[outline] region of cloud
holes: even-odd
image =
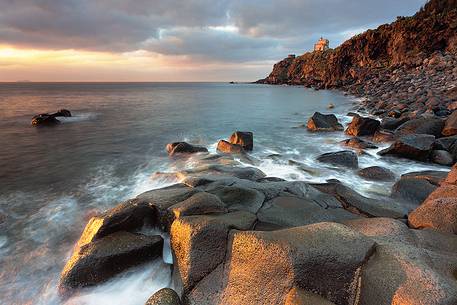
[[[186,1],[172,0],[155,1],[149,0],[0,0],[0,43],[26,48],[38,48],[58,50],[69,49],[118,53],[146,50],[152,53],[175,56],[186,56],[199,61],[238,62],[278,59],[290,52],[301,53],[310,48],[316,38],[322,35],[331,38],[331,43],[334,47],[348,37],[348,33],[357,32],[394,19],[398,15],[410,15],[424,4],[425,0],[282,0],[218,0],[190,0]]]

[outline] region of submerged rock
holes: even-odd
[[[320,155],[317,159],[319,162],[326,163],[338,166],[342,166],[350,168],[357,168],[358,166],[358,159],[357,154],[352,151],[346,151],[343,151],[327,153]]]
[[[190,154],[202,152],[208,152],[208,151],[205,147],[197,146],[184,142],[175,142],[173,143],[167,144],[166,149],[169,155],[172,156],[178,154]]]
[[[231,144],[241,145],[242,148],[246,151],[252,151],[253,149],[253,134],[252,132],[248,132],[236,131],[231,136],[229,140]]]
[[[356,173],[360,176],[368,180],[379,181],[391,181],[395,180],[395,174],[391,171],[389,169],[378,166],[372,166],[360,170]]]
[[[151,296],[144,305],[180,305],[182,304],[178,295],[173,289],[167,288],[162,288]]]
[[[371,118],[358,116],[354,116],[352,121],[351,122],[348,126],[345,132],[346,134],[354,136],[367,136],[372,135],[378,130],[380,126],[380,122],[377,120]]]
[[[312,117],[308,120],[307,127],[308,131],[341,131],[344,129],[342,125],[338,122],[338,120],[335,115],[331,114],[323,114],[319,112],[315,112]]]
[[[63,269],[60,279],[59,288],[63,293],[76,288],[80,288],[97,284],[105,281],[117,274],[129,268],[149,261],[161,255],[162,251],[163,241],[160,236],[148,236],[121,231],[106,236],[84,245],[76,247],[71,257]]]

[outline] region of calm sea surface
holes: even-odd
[[[314,111],[328,112],[327,105],[332,102],[336,107],[332,110],[344,124],[351,120],[345,115],[357,100],[332,91],[316,91],[304,88],[245,84],[196,83],[0,83],[0,304],[143,304],[149,295],[159,288],[169,285],[169,266],[160,261],[127,273],[108,283],[86,291],[71,300],[60,300],[56,292],[56,286],[60,272],[86,222],[91,216],[141,192],[166,184],[152,175],[158,171],[173,171],[178,164],[168,158],[164,148],[167,143],[182,140],[207,146],[214,153],[217,140],[229,137],[234,130],[254,131],[256,166],[270,175],[292,180],[324,181],[330,178],[340,179],[360,192],[372,196],[388,193],[391,185],[367,183],[359,178],[351,171],[327,167],[314,161],[320,153],[343,149],[337,143],[345,138],[343,133],[312,134],[301,126]],[[387,166],[399,175],[407,171],[436,168],[428,165],[402,160],[383,160],[372,152],[360,158],[361,167],[373,165]],[[62,119],[62,124],[52,127],[31,127],[30,122],[33,115],[44,112],[53,112],[63,108],[69,109],[74,117]],[[190,161],[185,167],[195,166]]]

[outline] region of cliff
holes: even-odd
[[[335,49],[328,50],[323,52],[309,52],[295,58],[287,58],[274,65],[273,72],[266,78],[258,81],[259,83],[276,84],[288,84],[303,85],[318,88],[330,88],[350,86],[364,81],[374,75],[386,73],[400,67],[405,68],[414,68],[423,64],[424,60],[438,53],[449,54],[457,54],[457,0],[431,0],[421,10],[411,17],[399,17],[394,23],[382,25],[374,30],[369,30],[348,40]]]

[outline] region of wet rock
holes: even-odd
[[[152,260],[162,254],[163,241],[160,236],[147,236],[121,231],[119,231],[96,240],[79,247],[76,247],[71,257],[63,269],[60,280],[59,288],[64,293],[73,289],[94,285],[107,280],[119,273],[129,268]]]
[[[437,138],[441,137],[441,132],[444,126],[444,121],[439,118],[430,118],[420,118],[411,120],[406,122],[401,125],[395,130],[395,134],[398,138],[406,135],[419,134],[423,134],[432,135]]]
[[[367,136],[372,135],[378,130],[380,126],[380,122],[377,120],[371,118],[358,116],[354,116],[352,121],[351,122],[348,126],[345,132],[346,134],[354,136]]]
[[[323,114],[319,112],[315,112],[312,117],[308,120],[307,125],[307,129],[310,131],[341,131],[344,129],[342,125],[338,122],[338,120],[335,115],[331,114]]]
[[[241,145],[242,148],[246,151],[252,151],[253,149],[253,133],[251,132],[247,132],[235,131],[231,136],[229,140],[231,144]]]
[[[448,152],[444,150],[433,150],[431,154],[430,158],[433,163],[436,163],[441,165],[452,166],[454,163],[454,157]]]
[[[377,130],[379,131],[376,131],[372,138],[372,141],[376,143],[392,142],[395,140],[395,136],[393,133],[385,131]]]
[[[208,151],[205,147],[197,146],[184,142],[175,142],[173,143],[167,144],[166,149],[169,155],[172,156],[178,154],[190,154],[204,152],[208,152]]]
[[[430,170],[426,170],[424,171],[412,172],[406,173],[401,176],[402,179],[407,179],[409,178],[426,180],[427,181],[433,185],[438,186],[445,180],[449,172],[445,171]]]
[[[243,147],[240,145],[236,144],[232,144],[224,140],[220,140],[217,145],[217,151],[222,153],[231,154],[242,154],[244,151]]]
[[[62,109],[53,114],[45,113],[44,113],[36,115],[32,118],[31,124],[35,126],[42,126],[47,125],[47,126],[59,124],[61,122],[55,117],[70,117],[72,116],[70,111],[66,109]]]
[[[347,139],[340,142],[343,145],[357,149],[361,150],[366,149],[374,149],[378,148],[377,146],[372,143],[368,141],[366,141],[358,137],[352,137],[354,138]]]
[[[329,103],[327,106],[327,109],[331,109],[335,108],[335,105],[333,103]]]
[[[257,215],[260,222],[271,224],[284,228],[301,226],[326,221],[339,222],[360,217],[349,212],[343,209],[342,205],[336,199],[329,195],[326,202],[332,205],[331,207],[319,205],[317,202],[311,199],[303,199],[295,197],[284,197],[277,197],[265,203],[263,207],[259,211]]]
[[[162,288],[151,296],[144,305],[180,305],[182,304],[178,295],[173,289],[167,288]]]
[[[183,217],[175,220],[171,226],[170,235],[171,245],[175,258],[175,268],[177,272],[175,275],[185,291],[189,291],[204,277],[216,268],[224,259],[226,252],[228,233],[230,229],[246,230],[252,227],[256,219],[256,215],[243,211],[239,211],[221,215],[189,216]]]
[[[401,118],[384,118],[381,123],[380,127],[383,129],[390,130],[394,130],[409,120],[407,117],[403,117]]]
[[[181,171],[176,174],[177,178],[181,180],[187,179],[192,177],[193,179],[199,178],[207,180],[215,180],[233,177],[241,179],[252,180],[257,180],[266,177],[265,173],[258,169],[254,167],[240,167],[217,165],[209,165],[207,166],[202,166],[187,170]]]
[[[401,157],[422,161],[427,161],[431,152],[435,137],[431,135],[420,134],[410,135],[403,136],[398,139],[388,148],[377,153],[383,155],[395,155]]]
[[[455,111],[446,119],[444,127],[442,131],[442,134],[445,136],[450,136],[457,135],[457,111]]]
[[[304,290],[309,291],[337,304],[350,304],[356,288],[352,285],[358,271],[372,252],[374,247],[374,242],[351,230],[346,226],[334,223],[319,223],[306,226],[270,232],[237,232],[233,234],[232,247],[225,264],[227,271],[221,304],[283,304],[284,300],[289,292],[291,287],[298,286]]]
[[[378,166],[372,166],[360,170],[356,173],[360,176],[368,180],[379,181],[391,181],[395,180],[395,174],[391,171],[389,169]]]
[[[55,117],[72,117],[72,115],[70,111],[66,109],[61,109],[55,113],[54,114]]]
[[[206,189],[206,191],[215,195],[227,206],[230,211],[237,210],[242,210],[250,212],[255,214],[259,210],[263,203],[265,199],[265,195],[261,192],[254,189],[249,188],[240,186],[218,186],[211,189]]]
[[[425,179],[417,178],[413,178],[403,177],[393,185],[391,193],[391,197],[399,200],[403,202],[408,203],[409,211],[415,208],[423,202],[437,187]]]
[[[455,143],[457,143],[457,136],[452,136],[448,137],[443,137],[435,140],[434,145],[434,149],[439,150],[444,150],[449,152],[454,144]]]
[[[216,196],[212,194],[205,192],[198,192],[187,199],[168,208],[168,209],[172,214],[174,218],[177,218],[185,216],[198,215],[210,214],[225,213],[228,211],[225,207],[224,203]]]
[[[358,159],[357,154],[351,151],[338,151],[340,152],[335,152],[327,153],[320,155],[317,159],[319,162],[326,163],[338,166],[343,166],[349,168],[357,168],[358,166]]]

